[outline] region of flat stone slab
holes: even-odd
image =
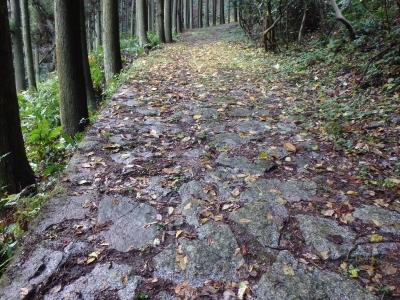
[[[275,164],[265,160],[258,160],[254,163],[250,162],[246,157],[242,156],[229,157],[226,152],[222,152],[215,161],[223,165],[232,167],[233,168],[237,168],[242,171],[251,173],[252,174],[262,174],[266,172],[275,167]]]
[[[315,268],[311,272],[304,264],[299,264],[288,251],[283,251],[279,253],[276,261],[273,265],[272,269],[264,274],[260,280],[257,286],[253,288],[256,299],[261,300],[265,299],[284,300],[292,299],[313,300],[331,299],[332,300],[352,300],[356,299],[369,300],[377,300],[378,298],[371,294],[360,286],[357,282],[332,272]]]
[[[205,180],[207,183],[211,183],[218,188],[217,195],[218,200],[226,200],[232,198],[231,192],[237,187],[244,185],[244,179],[236,176],[238,174],[231,168],[219,167],[211,171],[208,171],[205,176]]]
[[[243,263],[243,258],[241,254],[234,255],[235,249],[239,247],[234,236],[228,226],[217,226],[206,224],[199,229],[199,240],[193,240],[179,239],[179,245],[170,245],[162,252],[153,258],[156,268],[154,273],[154,277],[172,280],[175,284],[189,281],[190,286],[201,286],[207,280],[216,280],[237,281],[238,279],[235,269]]]
[[[360,219],[365,223],[369,223],[374,224],[373,219],[379,223],[379,231],[387,233],[400,233],[400,214],[394,211],[391,211],[373,206],[364,206],[360,208],[355,208],[354,213],[353,211],[353,216]]]
[[[178,207],[182,212],[182,213],[186,218],[186,222],[191,225],[199,226],[199,222],[198,217],[204,200],[212,200],[210,196],[203,192],[203,188],[200,182],[194,180],[187,183],[182,184],[179,191],[182,201]]]
[[[216,134],[211,140],[212,144],[213,144],[217,147],[238,147],[248,142],[250,138],[242,137],[238,134],[232,133],[219,133],[221,134]]]
[[[270,147],[264,146],[260,146],[259,149],[260,153],[264,153],[266,154],[268,158],[274,158],[278,159],[283,158],[289,156],[289,152],[284,149],[283,147],[271,146]]]
[[[333,220],[318,217],[303,215],[297,215],[294,217],[298,220],[300,229],[306,241],[306,244],[310,247],[314,247],[317,251],[322,252],[330,251],[328,253],[329,258],[333,259],[337,259],[341,257],[345,257],[353,244],[356,236],[345,227],[340,226]],[[339,236],[342,237],[335,240],[342,242],[338,243],[335,243],[327,239],[327,235],[334,236]]]
[[[4,290],[0,290],[0,299],[15,300],[21,300],[21,294],[20,296],[21,289],[25,289],[29,290],[34,287],[42,283],[45,283],[50,276],[57,271],[64,258],[63,252],[46,249],[42,247],[40,247],[33,252],[28,260],[24,262],[15,262],[9,267],[12,269],[14,265],[18,264],[17,267],[24,271],[18,274],[9,284]]]
[[[38,220],[38,225],[35,231],[40,232],[44,231],[49,227],[53,225],[58,224],[66,220],[71,220],[84,219],[89,210],[84,204],[88,202],[88,201],[93,202],[95,199],[94,194],[87,194],[79,196],[69,196],[66,194],[60,194],[50,200],[43,205],[41,209],[41,214]]]
[[[262,121],[248,120],[250,121],[232,122],[228,124],[238,131],[248,134],[262,134],[270,131],[271,129],[269,122],[260,122]]]
[[[279,198],[289,202],[296,202],[302,200],[311,200],[312,196],[316,195],[317,184],[311,181],[282,181],[275,179],[260,179],[256,181],[248,183],[249,188],[242,193],[239,198],[241,201],[248,202],[256,201],[261,200],[276,200]]]
[[[147,204],[134,202],[130,199],[125,197],[117,197],[105,196],[100,202],[99,206],[98,221],[99,224],[103,224],[110,221],[113,223],[108,228],[100,232],[100,234],[105,240],[105,242],[110,244],[110,248],[120,251],[125,251],[132,246],[136,249],[140,248],[153,241],[157,231],[154,225],[148,225],[155,221],[157,213],[155,209]]]
[[[270,202],[255,202],[246,205],[230,214],[228,219],[239,225],[243,226],[246,231],[257,239],[263,246],[278,247],[278,244],[280,235],[279,228],[288,217],[287,209],[282,205],[272,201]]]
[[[142,278],[138,276],[133,276],[129,275],[130,267],[126,265],[120,265],[115,263],[111,264],[106,264],[99,264],[87,275],[83,276],[72,283],[64,287],[58,292],[55,291],[60,287],[57,286],[50,291],[49,294],[44,297],[44,300],[91,300],[100,299],[98,293],[107,290],[116,290],[120,299],[132,300],[135,299],[135,291],[138,285],[142,280]]]

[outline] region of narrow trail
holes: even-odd
[[[398,248],[396,243],[363,244],[355,247],[356,243],[365,241],[358,232],[333,216],[338,210],[330,212],[323,202],[320,186],[327,179],[307,169],[319,161],[322,152],[315,153],[316,147],[325,147],[302,131],[301,123],[283,114],[283,109],[293,101],[297,90],[282,78],[274,78],[273,69],[257,50],[247,49],[231,37],[237,29],[234,23],[183,34],[181,42],[164,47],[138,59],[128,73],[130,77],[104,108],[86,135],[25,241],[24,246],[10,267],[0,293],[1,299],[59,299],[362,299],[378,299],[356,281],[344,275],[339,265],[349,257],[385,254]],[[352,208],[344,196],[337,200],[341,218],[350,218],[350,212],[365,224],[373,215],[387,234],[394,231],[382,219],[400,223],[399,216],[372,206]]]

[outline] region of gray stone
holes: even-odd
[[[149,193],[152,199],[159,201],[169,193],[171,192],[171,189],[162,187],[162,181],[166,180],[165,179],[164,177],[160,176],[155,176],[150,178],[148,182],[148,187],[144,190],[148,193]]]
[[[381,127],[385,125],[385,122],[383,121],[372,121],[368,123],[367,126],[368,129],[375,129]]]
[[[240,108],[235,108],[230,111],[229,111],[228,115],[231,117],[248,117],[252,115],[253,111],[248,109]]]
[[[231,168],[219,167],[211,171],[208,171],[205,176],[205,181],[215,184],[218,188],[217,196],[219,200],[226,200],[232,198],[231,192],[237,187],[244,185],[244,179],[236,177],[237,172]]]
[[[70,196],[66,194],[62,193],[47,201],[41,208],[41,213],[38,220],[38,225],[35,229],[36,232],[41,232],[45,230],[49,227],[67,220],[71,220],[84,219],[86,215],[89,211],[89,208],[81,206],[88,201],[92,202],[95,201],[95,197],[93,194],[89,194],[78,196]]]
[[[287,251],[282,251],[278,256],[276,261],[273,265],[272,269],[265,273],[260,280],[257,286],[252,288],[258,300],[270,299],[279,300],[324,300],[328,299],[335,300],[377,300],[378,298],[371,294],[360,286],[354,281],[332,272],[315,268],[311,272],[303,265],[297,263],[291,254]],[[287,270],[293,270],[295,275],[291,276]]]
[[[246,137],[241,137],[240,135],[233,133],[222,133],[220,134],[216,134],[211,140],[212,143],[217,147],[227,147],[225,146],[233,147],[237,147],[242,145],[248,142],[250,138]]]
[[[335,221],[318,217],[303,215],[295,215],[296,219],[298,220],[300,229],[306,241],[306,244],[310,247],[314,247],[317,251],[322,252],[330,251],[328,252],[329,258],[333,259],[337,259],[341,257],[345,257],[353,244],[356,236],[345,227],[339,226]],[[336,244],[330,241],[325,237],[328,235],[338,235],[342,237],[344,241],[340,244]]]
[[[312,196],[316,195],[316,185],[314,182],[306,181],[282,181],[275,179],[265,180],[267,179],[260,179],[254,182],[249,183],[249,188],[240,195],[240,201],[251,202],[257,200],[263,200],[265,199],[274,200],[278,198],[283,198],[289,202],[294,202],[302,200],[311,200]]]
[[[206,152],[206,151],[202,149],[191,149],[193,150],[186,151],[182,154],[185,156],[193,158],[198,158],[207,153]]]
[[[223,165],[232,167],[233,168],[237,168],[242,171],[251,173],[252,174],[262,174],[268,171],[275,166],[274,164],[268,161],[264,160],[258,160],[257,163],[253,163],[249,161],[246,157],[242,156],[229,157],[227,153],[226,152],[222,152],[215,161]]]
[[[353,213],[353,216],[360,219],[366,223],[373,223],[372,218],[380,223],[379,230],[386,233],[400,233],[400,214],[394,211],[390,211],[374,206],[364,206],[360,208],[356,208]]]
[[[10,270],[17,268],[24,271],[19,272],[15,278],[12,278],[12,280],[7,287],[0,291],[0,299],[15,300],[21,299],[20,292],[21,288],[27,288],[30,286],[36,286],[40,284],[45,284],[50,276],[57,271],[63,260],[63,253],[59,251],[53,251],[39,246],[26,261],[14,261],[9,267]]]
[[[231,121],[230,126],[234,127],[236,130],[248,134],[253,132],[255,134],[262,134],[270,131],[271,129],[269,122],[263,122],[252,120],[245,121],[237,122],[232,122]]]
[[[288,219],[288,214],[286,208],[282,205],[272,201],[270,202],[255,202],[246,205],[230,214],[228,219],[244,227],[247,232],[255,237],[263,246],[278,247],[279,237],[280,237],[279,226],[283,225],[284,221]]]
[[[98,221],[99,224],[103,224],[112,220],[112,225],[109,226],[107,230],[100,231],[100,234],[110,246],[108,247],[121,251],[125,251],[132,246],[136,249],[140,248],[153,241],[157,231],[154,225],[147,225],[150,223],[155,221],[157,213],[153,207],[143,203],[134,203],[131,199],[124,197],[117,197],[105,196],[100,202],[99,206]]]
[[[161,291],[157,296],[157,299],[160,300],[176,300],[177,298],[169,293],[165,291]]]
[[[178,208],[182,211],[182,213],[186,218],[186,222],[191,225],[199,226],[198,216],[202,206],[204,200],[211,200],[211,197],[203,192],[202,185],[197,181],[192,181],[183,184],[180,188],[179,193],[181,197],[182,201]]]
[[[261,153],[265,153],[268,157],[277,158],[275,159],[280,159],[290,155],[283,147],[270,146],[270,147],[261,146],[260,145],[259,150]]]
[[[153,258],[156,266],[154,277],[168,279],[176,284],[188,280],[190,286],[202,286],[205,280],[228,281],[237,281],[238,279],[236,272],[236,268],[243,263],[243,258],[241,254],[234,256],[234,252],[238,245],[233,235],[227,226],[219,226],[207,225],[204,229],[200,229],[199,237],[204,239],[203,241],[199,240],[193,240],[179,239],[179,248],[175,245],[170,245],[162,252]],[[183,261],[184,263],[179,265],[178,261]]]
[[[138,276],[129,276],[130,267],[126,265],[121,265],[114,263],[112,265],[108,264],[99,264],[88,274],[81,277],[72,283],[62,288],[62,290],[56,293],[51,290],[49,294],[44,297],[44,300],[76,300],[80,299],[85,300],[92,300],[96,299],[96,293],[106,290],[117,290],[118,296],[122,299],[131,300],[135,299],[135,291],[138,285],[142,280],[142,278]],[[123,281],[124,276],[127,276],[128,281],[126,286]]]

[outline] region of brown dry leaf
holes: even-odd
[[[128,275],[126,274],[122,277],[122,281],[121,279],[123,285],[127,285],[128,283]]]
[[[381,271],[385,274],[388,275],[392,275],[396,274],[398,269],[392,265],[388,263],[382,263],[380,266]]]
[[[348,223],[350,223],[355,221],[355,217],[353,216],[351,215],[353,214],[345,214],[347,215],[343,215],[341,218],[341,220],[345,222],[346,223],[350,222]]]
[[[379,221],[373,218],[371,218],[372,222],[378,227],[380,227],[380,225]]]
[[[239,187],[236,187],[231,193],[231,194],[235,199],[240,193],[241,192]]]
[[[163,168],[162,171],[167,174],[175,174],[177,173],[173,170],[168,168]]]
[[[285,275],[294,276],[295,274],[293,268],[288,264],[284,262],[282,264],[282,268],[283,272]]]
[[[276,202],[280,204],[285,205],[287,202],[287,200],[281,197],[277,197],[275,200],[275,202]]]
[[[242,218],[238,221],[242,223],[248,223],[252,221],[244,218]]]
[[[185,210],[190,209],[191,205],[191,202],[190,202],[186,205],[185,205],[183,209]]]
[[[250,296],[250,290],[249,292],[248,282],[240,282],[238,286],[238,298],[241,300],[244,298],[244,295]]]
[[[348,193],[346,194],[350,195],[354,195],[359,194],[355,191],[350,190],[346,192]]]
[[[326,210],[324,214],[324,216],[332,216],[335,212],[335,210],[331,209],[330,210]]]
[[[188,264],[188,260],[187,256],[178,255],[178,263],[179,267],[181,270],[185,270],[186,268],[187,262]]]
[[[95,261],[97,259],[95,257],[91,257],[85,262],[88,264],[89,264]]]
[[[220,215],[216,215],[215,214],[214,219],[215,222],[219,221],[223,221],[224,217],[223,214],[218,214]]]
[[[372,276],[374,275],[374,271],[375,271],[374,267],[370,265],[362,265],[358,266],[359,269],[365,271],[370,275],[368,276]]]
[[[113,200],[115,205],[118,205],[119,204],[119,200],[115,199]]]
[[[297,150],[295,146],[296,145],[294,145],[291,143],[288,142],[284,144],[284,149],[287,151],[295,153]]]
[[[178,284],[175,288],[175,293],[178,294],[180,293],[181,289],[185,288],[187,285],[188,287],[189,281],[186,281],[181,284]]]
[[[176,233],[175,237],[176,235],[176,239],[177,238],[182,234],[183,230],[178,230]]]

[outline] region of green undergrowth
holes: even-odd
[[[81,140],[83,134],[79,133],[74,137],[63,135],[59,112],[59,101],[58,80],[56,72],[47,76],[47,80],[37,84],[37,90],[31,90],[18,94],[22,132],[24,137],[27,156],[39,182],[36,195],[27,195],[23,194],[9,195],[0,200],[0,275],[4,270],[7,262],[11,259],[19,240],[23,235],[30,220],[39,213],[41,204],[48,198],[48,193],[56,181],[60,173],[65,167],[75,148],[77,142]],[[103,48],[101,47],[89,54],[89,63],[93,84],[100,108],[114,93],[117,89],[127,78],[126,72],[116,75],[114,79],[106,85],[103,60],[104,55]],[[139,46],[137,38],[127,38],[121,38],[121,52],[124,65],[128,65],[139,55],[144,53],[143,47]],[[96,112],[91,112],[90,122],[96,118]],[[158,45],[156,38],[152,35],[152,45]]]

